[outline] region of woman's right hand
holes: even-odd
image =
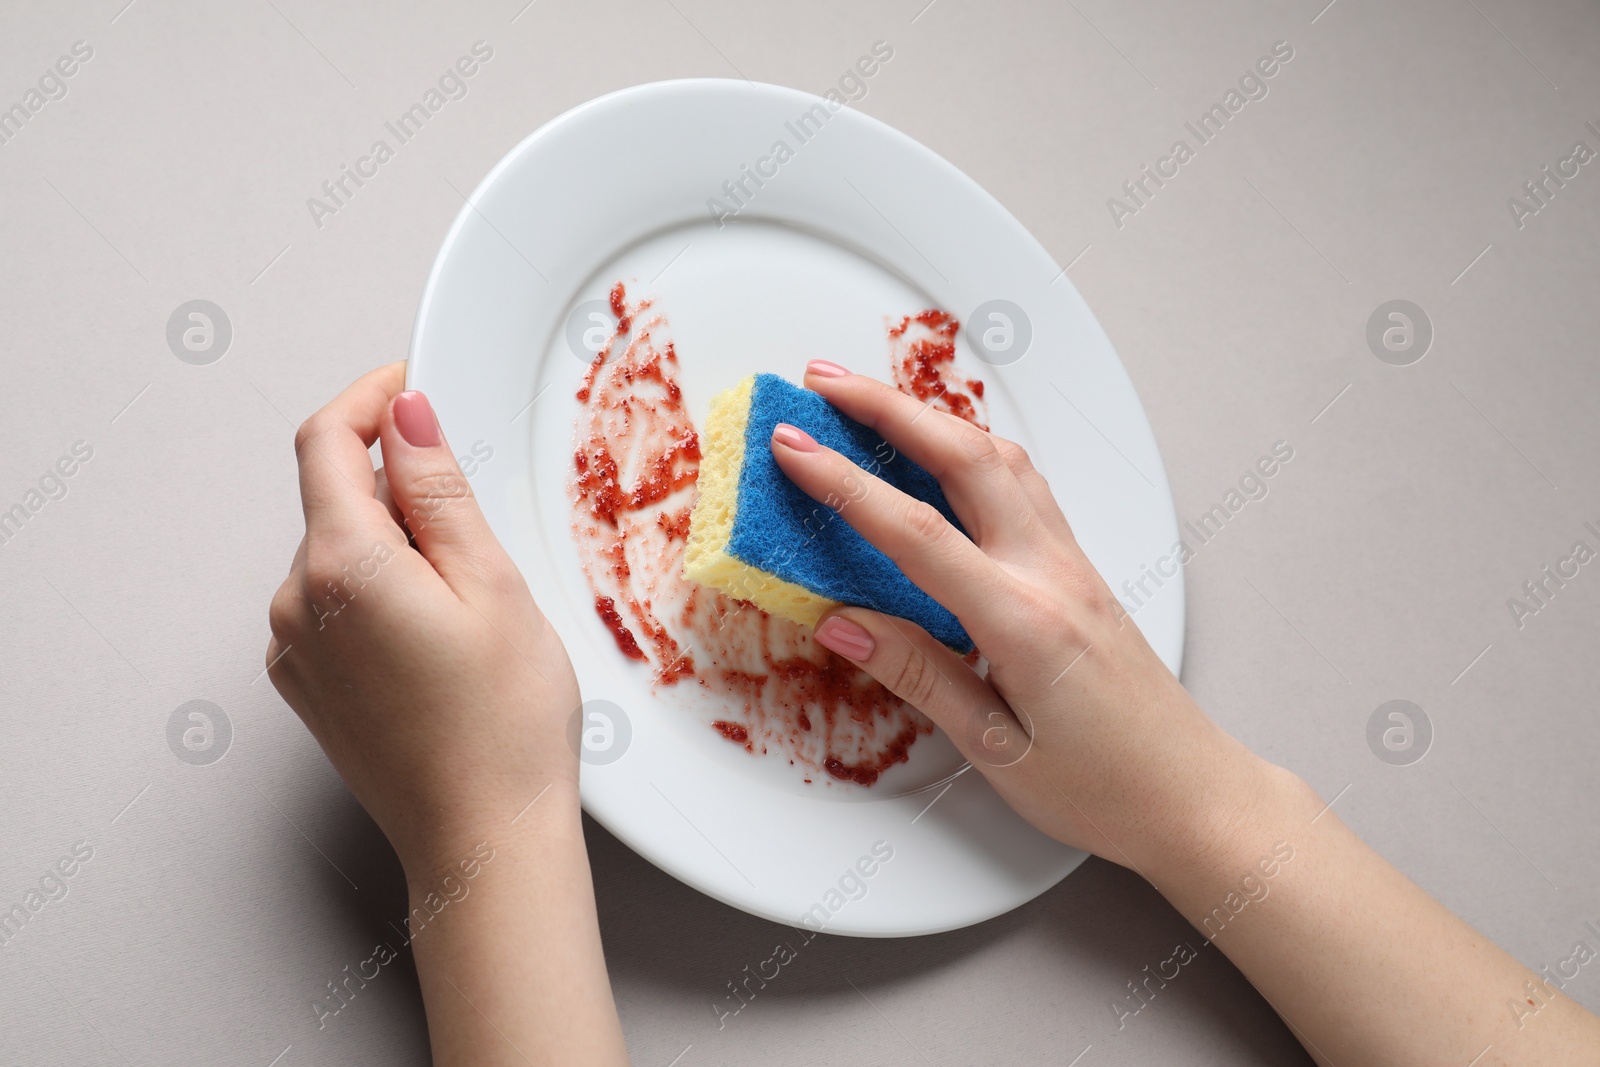
[[[837,504],[840,516],[899,565],[906,576],[958,616],[990,666],[986,677],[912,622],[854,607],[831,610],[816,628],[817,641],[856,664],[939,725],[1011,806],[1043,833],[1141,872],[1223,837],[1273,778],[1289,776],[1259,759],[1213,724],[1156,655],[1082,551],[1048,486],[1021,447],[912,398],[887,385],[820,360],[812,362],[803,383],[935,475],[967,536],[925,503],[914,500],[792,426],[780,425],[771,439],[775,461],[800,488],[819,501]]]
[[[1600,1022],[1449,912],[1360,841],[1299,778],[1256,757],[1210,722],[1152,650],[1083,553],[1047,485],[1020,447],[830,363],[813,362],[805,383],[935,475],[969,538],[927,504],[914,501],[788,425],[775,428],[774,458],[793,481],[820,502],[841,501],[840,515],[958,617],[991,665],[986,678],[911,622],[852,607],[835,609],[818,622],[817,640],[854,662],[937,722],[1015,810],[1042,831],[1142,874],[1258,988],[1318,1064],[1471,1063],[1483,1066],[1595,1064],[1600,1045]],[[1120,1024],[1149,1001],[1136,994],[1114,1008]]]

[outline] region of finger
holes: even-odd
[[[385,506],[395,524],[405,530],[404,516],[395,502],[387,478],[386,469],[381,467],[375,471],[375,496],[378,501]]]
[[[375,477],[368,449],[376,439],[391,398],[404,386],[404,363],[393,363],[364,375],[303,423],[296,434],[295,445],[299,467],[300,487],[308,534],[315,536],[345,535],[380,523],[383,513],[375,501]]]
[[[995,441],[1017,481],[1031,502],[1035,512],[1043,524],[1053,532],[1066,538],[1075,544],[1075,539],[1068,521],[1042,473],[1035,468],[1027,452],[1019,444],[994,435]]]
[[[931,505],[918,500],[870,474],[839,453],[822,445],[797,428],[780,422],[774,431],[770,448],[779,467],[805,493],[837,511],[846,522],[893,561],[910,580],[958,616],[971,630],[971,621],[986,619],[996,584],[1006,580],[1003,570]]]
[[[1032,515],[1032,502],[1021,487],[992,435],[953,415],[939,411],[886,384],[869,377],[853,374],[827,361],[811,361],[804,382],[854,420],[868,426],[938,480],[955,513],[974,541],[987,548],[1013,531],[1026,530]]]
[[[976,764],[992,767],[1014,763],[1029,747],[1028,734],[1002,698],[963,659],[914,623],[860,608],[846,607],[826,613],[814,632],[818,643],[857,665],[901,699],[924,713],[949,736],[965,757]]]
[[[463,596],[486,589],[501,572],[498,565],[505,560],[504,552],[485,520],[468,483],[446,441],[431,404],[423,393],[409,390],[396,396],[382,419],[381,442],[388,488],[420,553],[458,594]]]

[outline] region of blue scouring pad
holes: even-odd
[[[935,479],[865,426],[849,419],[819,395],[769,373],[747,378],[713,399],[702,442],[697,500],[692,513],[685,567],[687,577],[795,621],[814,626],[824,612],[839,603],[858,606],[909,619],[960,654],[970,653],[974,644],[954,615],[912,583],[890,559],[861,536],[831,508],[814,501],[790,481],[772,458],[769,441],[777,423],[791,423],[897,489],[934,506],[958,529],[962,529]]]

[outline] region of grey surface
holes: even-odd
[[[0,954],[0,1059],[7,1063],[405,1064],[427,1060],[416,982],[402,959],[319,1033],[310,1005],[344,966],[364,959],[404,907],[398,869],[384,842],[261,674],[267,604],[300,535],[291,428],[365,368],[403,356],[423,278],[461,197],[523,135],[581,100],[634,82],[693,75],[744,76],[822,92],[879,38],[896,49],[859,107],[930,145],[990,189],[1065,263],[1129,366],[1163,447],[1181,519],[1198,518],[1280,439],[1296,450],[1262,501],[1249,503],[1190,563],[1186,682],[1213,715],[1255,749],[1305,776],[1369,842],[1450,907],[1535,969],[1566,955],[1600,914],[1595,637],[1600,631],[1600,563],[1590,564],[1519,630],[1506,601],[1599,525],[1596,331],[1600,162],[1590,164],[1519,230],[1506,201],[1580,139],[1600,151],[1599,16],[1591,3],[1186,3],[829,3],[789,9],[716,0],[358,5],[114,1],[4,6],[0,102],[10,103],[80,38],[95,56],[0,154],[1,509],[10,508],[80,438],[94,456],[0,553],[6,653],[0,676],[0,904],[15,901],[78,841],[95,855]],[[631,1048],[638,1064],[1009,1063],[1096,1064],[1306,1062],[1270,1008],[1210,949],[1119,1033],[1109,1002],[1192,931],[1149,887],[1098,860],[1028,907],[968,931],[897,943],[820,938],[720,1032],[712,1004],[786,932],[682,887],[591,826],[605,943]],[[304,202],[480,37],[495,59],[342,210],[317,229]],[[1296,56],[1151,202],[1117,228],[1105,203],[1280,38]],[[1437,336],[1419,364],[1395,368],[1367,349],[1367,316],[1391,298],[1425,308]],[[1425,760],[1392,767],[1367,748],[1368,716],[1392,698],[1425,708],[1436,734]],[[215,701],[233,725],[231,751],[211,766],[180,762],[166,740],[173,709],[194,698]],[[196,297],[226,309],[233,346],[212,366],[181,363],[165,342],[169,314]],[[1600,977],[1587,967],[1567,992],[1600,1009]]]

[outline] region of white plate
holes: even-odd
[[[624,710],[630,735],[620,758],[582,767],[584,808],[631,847],[683,881],[742,910],[795,926],[822,903],[828,933],[897,937],[960,928],[1015,908],[1061,880],[1085,855],[1043,837],[1011,812],[941,734],[919,740],[910,759],[870,788],[803,780],[784,758],[751,756],[706,728],[717,708],[685,706],[682,693],[653,694],[645,666],[625,660],[595,611],[573,539],[568,495],[577,389],[586,365],[568,346],[568,317],[620,279],[670,317],[690,412],[701,425],[710,395],[756,370],[798,379],[806,359],[820,356],[887,378],[884,318],[940,306],[965,321],[984,302],[1003,298],[1024,309],[1033,336],[1025,356],[1005,366],[987,365],[963,339],[958,362],[985,380],[994,430],[1023,443],[1054,486],[1087,553],[1116,589],[1167,555],[1179,536],[1160,456],[1139,401],[1109,341],[1071,283],[1035,239],[992,197],[936,154],[879,121],[788,88],[709,78],[642,85],[583,104],[532,134],[490,172],[450,228],[426,286],[413,335],[408,384],[428,392],[457,453],[494,452],[471,476],[485,512],[567,643],[588,700],[608,700]],[[1167,665],[1180,668],[1184,612],[1181,574],[1138,610],[1137,621]],[[782,140],[795,151],[758,189],[734,222],[718,227],[706,205]],[[793,123],[818,104],[828,116],[802,144]],[[865,856],[871,877],[849,874]]]

